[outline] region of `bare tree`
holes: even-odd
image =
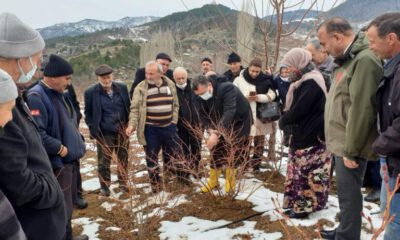
[[[237,52],[241,57],[243,61],[249,63],[252,59],[254,54],[252,49],[254,42],[254,18],[251,14],[251,4],[250,0],[244,0],[242,3],[242,10],[239,14],[237,23],[236,36],[238,44],[237,45]]]
[[[143,44],[140,51],[140,62],[141,66],[144,66],[148,61],[153,60],[157,53],[161,52],[165,52],[169,54],[172,59],[174,59],[175,51],[175,40],[171,31],[170,30],[164,31],[160,31],[153,34],[150,41],[146,43]]]

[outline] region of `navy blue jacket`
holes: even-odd
[[[28,104],[31,110],[31,113],[39,127],[39,132],[42,138],[44,146],[51,161],[53,168],[62,168],[64,163],[71,163],[78,160],[84,156],[86,150],[84,142],[77,125],[77,114],[69,98],[65,97],[64,94],[48,88],[43,82],[41,82],[29,90],[27,96],[28,100]],[[61,144],[68,148],[68,154],[63,158],[58,154],[61,148]],[[68,105],[69,111],[67,108],[66,103]]]
[[[284,81],[280,78],[280,75],[279,75],[275,77],[273,82],[274,88],[278,90],[280,100],[285,107],[286,97],[287,93],[291,83],[292,82]]]
[[[99,84],[95,84],[87,89],[84,94],[85,108],[84,112],[85,116],[85,121],[89,128],[90,133],[91,137],[95,138],[99,137],[101,133],[100,124],[102,117],[101,97],[100,95],[103,87]],[[124,115],[128,116],[126,120],[123,124],[127,124],[129,120],[130,106],[130,99],[128,90],[126,85],[121,83],[113,82],[113,88],[117,88],[119,90],[115,92],[121,95],[123,102],[125,106],[125,111]]]

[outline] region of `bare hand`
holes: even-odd
[[[68,148],[64,146],[62,149],[62,150],[59,155],[62,157],[63,157],[67,156],[68,152]]]
[[[134,128],[132,126],[128,126],[125,131],[125,132],[128,137],[132,135],[134,131]]]
[[[209,137],[206,144],[208,149],[211,150],[213,149],[218,142],[219,140],[219,136],[217,134],[213,133],[209,136]]]
[[[343,157],[344,164],[347,168],[352,169],[354,169],[358,167],[359,165],[358,163],[345,157]]]
[[[258,99],[257,95],[253,96],[249,96],[251,95],[247,96],[248,101],[258,101]]]

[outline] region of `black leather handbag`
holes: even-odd
[[[279,102],[273,101],[275,102],[262,103],[258,105],[257,110],[257,118],[258,118],[264,123],[271,122],[279,120],[279,119],[281,115],[281,106]]]

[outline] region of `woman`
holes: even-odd
[[[250,62],[249,67],[243,70],[240,75],[234,80],[233,84],[237,86],[243,94],[249,101],[252,112],[254,123],[251,129],[250,135],[254,140],[254,151],[251,163],[253,170],[258,171],[260,167],[261,161],[263,154],[265,139],[265,135],[272,133],[272,123],[266,123],[257,118],[257,107],[259,107],[260,103],[272,102],[276,97],[275,91],[273,87],[272,76],[264,74],[261,70],[262,68],[262,61],[256,58]]]
[[[299,48],[294,48],[287,53],[284,57],[282,63],[287,66],[292,83],[287,94],[284,113],[279,122],[280,128],[290,131],[289,148],[289,156],[285,188],[283,208],[288,210],[284,213],[291,218],[305,218],[310,213],[324,208],[328,199],[329,185],[329,176],[331,163],[330,154],[326,151],[326,147],[324,143],[324,120],[323,115],[327,92],[323,76],[315,67],[311,62],[311,54],[306,50]]]

